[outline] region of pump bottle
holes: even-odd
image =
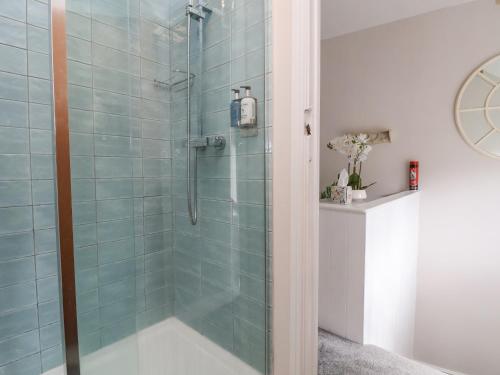
[[[251,86],[241,86],[242,89],[245,89],[245,96],[241,100],[241,116],[240,127],[251,127],[257,124],[257,99],[251,96]]]
[[[234,96],[233,100],[231,102],[230,109],[230,113],[231,127],[239,127],[241,122],[241,105],[240,90],[236,89],[232,89]]]

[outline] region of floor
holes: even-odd
[[[318,375],[443,375],[443,373],[421,364],[395,354],[370,345],[365,346],[348,341],[325,331],[320,330],[319,337],[319,371]]]

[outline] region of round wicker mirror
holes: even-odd
[[[462,87],[458,96],[456,104],[456,121],[460,132],[468,144],[478,151],[485,155],[495,158],[500,158],[500,54],[486,62],[470,75]]]

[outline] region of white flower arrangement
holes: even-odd
[[[331,140],[327,145],[328,148],[341,154],[346,156],[348,161],[349,186],[350,186],[355,190],[364,190],[376,183],[374,183],[363,187],[361,175],[363,162],[367,161],[368,155],[371,151],[373,147],[368,144],[369,138],[367,134],[358,134],[356,135],[348,134],[343,136],[337,137]]]

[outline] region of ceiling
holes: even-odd
[[[322,40],[384,24],[426,13],[443,8],[450,7],[469,2],[475,0],[322,0]]]

